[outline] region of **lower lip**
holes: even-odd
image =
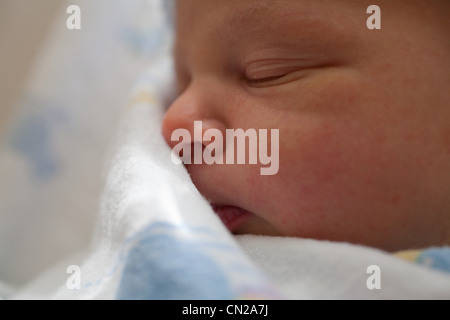
[[[249,212],[243,209],[237,207],[231,206],[218,206],[214,205],[213,208],[215,212],[230,232],[232,232],[245,222],[248,217],[251,216]]]

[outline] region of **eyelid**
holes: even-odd
[[[248,64],[245,72],[246,78],[250,81],[255,81],[267,79],[275,79],[283,76],[289,73],[303,68],[307,66],[307,61],[303,59],[268,59],[262,60],[254,61]]]

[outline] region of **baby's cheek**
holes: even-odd
[[[341,128],[337,125],[325,121],[314,125],[314,129],[304,124],[304,130],[299,130],[295,132],[291,132],[290,136],[286,137],[289,142],[280,147],[280,172],[287,177],[294,175],[301,177],[299,183],[314,182],[319,183],[325,186],[331,183],[344,174],[352,163],[356,161],[352,153],[351,143],[346,142],[348,135],[345,128]]]
[[[280,147],[280,166],[276,191],[279,199],[283,199],[285,216],[278,219],[289,229],[294,229],[296,224],[308,230],[316,230],[319,226],[334,225],[338,222],[348,219],[367,203],[371,197],[381,197],[378,190],[383,188],[377,186],[380,175],[377,171],[377,160],[373,158],[377,153],[375,146],[363,144],[360,140],[364,137],[358,137],[355,130],[345,124],[341,124],[337,121],[326,121],[315,124],[315,130],[297,131],[295,136],[288,137],[290,141],[296,141],[295,145],[290,142]],[[299,222],[288,224],[289,219]]]

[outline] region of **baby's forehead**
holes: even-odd
[[[210,45],[214,46],[218,43],[227,43],[228,47],[245,43],[246,41],[255,42],[266,42],[268,46],[275,43],[298,42],[304,41],[311,42],[311,38],[322,39],[339,39],[344,35],[348,37],[352,30],[346,26],[354,23],[354,19],[349,18],[337,28],[334,21],[330,20],[327,12],[341,12],[347,10],[337,6],[335,2],[341,3],[343,1],[301,0],[185,0],[178,0],[177,10],[178,16],[177,42],[183,46],[201,39],[200,43],[204,46]]]
[[[355,21],[355,12],[360,12],[359,17],[365,19],[367,6],[363,5],[361,1],[347,0],[336,1],[314,0],[196,0],[177,0],[177,8],[178,20],[182,22],[183,28],[176,31],[184,33],[192,33],[197,32],[199,28],[213,30],[217,33],[217,41],[221,40],[222,33],[237,32],[241,35],[252,32],[265,32],[277,29],[285,30],[290,29],[315,31],[313,27],[319,25],[342,29],[349,25],[347,21]],[[336,19],[340,20],[337,26]]]

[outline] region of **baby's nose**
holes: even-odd
[[[181,129],[190,133],[192,143],[204,143],[202,139],[204,132],[210,129],[219,129],[224,135],[227,130],[217,106],[212,100],[187,91],[177,98],[167,110],[162,123],[162,133],[168,145],[172,148],[179,143],[179,139],[173,139],[174,132]],[[198,141],[199,137],[201,141]]]

